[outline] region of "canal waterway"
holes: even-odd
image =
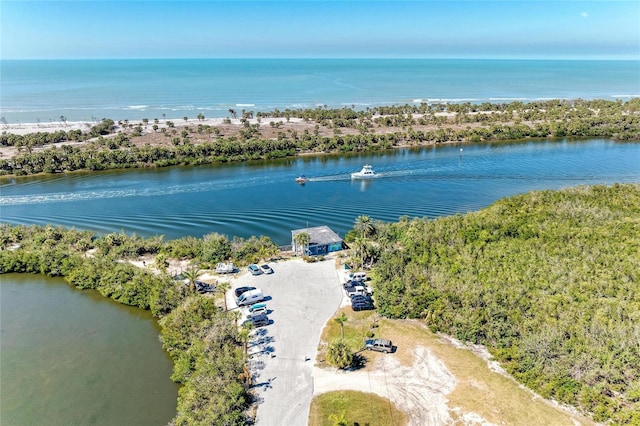
[[[57,224],[105,233],[123,231],[144,236],[161,235],[171,239],[189,235],[199,237],[212,232],[243,237],[265,235],[282,245],[291,243],[291,230],[309,226],[328,225],[342,236],[351,228],[357,215],[368,215],[376,220],[395,221],[402,216],[431,218],[481,209],[504,197],[533,190],[552,189],[588,184],[640,181],[640,144],[597,140],[552,140],[435,146],[417,149],[398,149],[375,154],[302,157],[277,161],[263,161],[240,164],[84,173],[2,180],[0,203],[2,221],[15,224]],[[353,181],[349,173],[359,170],[363,164],[371,164],[380,176],[372,181]],[[305,186],[294,183],[295,177],[303,174],[311,179]]]
[[[149,312],[115,303],[92,290],[81,291],[70,287],[63,280],[28,274],[6,274],[1,276],[0,293],[0,317],[1,323],[0,379],[2,394],[0,409],[0,423],[4,425],[156,425],[167,424],[175,415],[178,386],[171,382],[172,362],[160,346],[158,325]]]

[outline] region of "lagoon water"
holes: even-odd
[[[71,288],[63,280],[28,274],[9,274],[1,276],[0,293],[0,321],[1,325],[0,380],[2,395],[0,402],[0,424],[5,425],[23,426],[40,425],[166,425],[175,415],[178,386],[171,382],[172,362],[161,348],[158,326],[149,312],[115,303],[90,290],[82,291]]]
[[[201,113],[209,118],[229,116],[228,109],[260,111],[313,108],[323,105],[334,108],[346,106],[360,108],[382,105],[428,102],[506,102],[516,100],[595,98],[627,100],[640,95],[640,61],[544,60],[376,59],[159,59],[155,60],[0,60],[0,114],[9,123],[15,123],[59,121],[61,115],[72,121],[92,121],[107,117],[115,120],[195,117]]]

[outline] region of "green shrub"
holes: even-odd
[[[354,359],[354,355],[344,342],[338,341],[334,341],[328,345],[325,358],[328,363],[338,368],[343,369],[350,367],[352,364]]]

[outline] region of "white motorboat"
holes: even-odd
[[[371,165],[364,165],[361,171],[352,173],[351,176],[352,179],[366,179],[378,177],[379,175],[373,170]]]
[[[303,185],[309,181],[309,180],[305,175],[301,175],[295,179],[295,182],[300,184]]]

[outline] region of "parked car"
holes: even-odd
[[[249,312],[253,312],[255,310],[263,308],[266,308],[266,303],[262,302],[261,303],[257,303],[252,305],[248,308],[249,310]]]
[[[358,297],[356,296],[366,297],[370,298],[372,296],[366,291],[365,287],[357,286],[353,288],[353,291],[347,291],[348,296],[351,298]]]
[[[246,321],[243,322],[243,326],[245,325],[249,325],[255,327],[259,327],[269,325],[270,321],[267,315],[261,314],[263,315],[258,315],[253,317],[249,317]]]
[[[352,304],[358,302],[362,302],[373,303],[373,301],[371,297],[363,295],[359,295],[355,294],[350,297],[351,301]]]
[[[352,309],[355,311],[369,310],[373,310],[375,305],[371,302],[361,301],[357,301],[352,303]]]
[[[214,292],[216,289],[215,285],[207,283],[200,281],[195,281],[196,290],[200,293]]]
[[[226,274],[227,273],[234,273],[235,271],[235,267],[233,263],[224,263],[222,262],[217,264],[215,268],[216,273]]]
[[[368,278],[366,273],[364,272],[352,272],[354,273],[349,273],[347,276],[347,280],[345,281],[358,282],[363,282],[367,280]]]
[[[262,290],[258,288],[255,289],[250,290],[243,293],[236,299],[236,303],[239,307],[242,306],[248,306],[260,302],[265,299]]]
[[[235,297],[237,298],[242,294],[247,291],[253,290],[257,289],[254,287],[239,287],[234,290]]]
[[[259,275],[263,273],[261,269],[256,265],[254,264],[252,264],[248,266],[248,270],[250,271],[252,275]]]
[[[252,312],[254,313],[249,313],[247,316],[247,318],[252,320],[255,319],[259,319],[266,316],[268,314],[265,312]]]
[[[268,311],[267,307],[265,303],[257,303],[249,307],[249,312],[252,314],[266,314]]]
[[[370,340],[366,340],[365,344],[365,348],[368,350],[376,351],[380,352],[389,353],[393,352],[393,346],[391,341],[386,339],[374,339]]]
[[[260,266],[260,270],[265,274],[271,274],[275,272],[273,270],[268,264],[264,264]]]
[[[360,296],[371,296],[374,292],[367,287],[366,287],[359,285],[355,285],[357,286],[348,286],[344,287],[344,291],[347,296],[352,297],[357,295]]]

